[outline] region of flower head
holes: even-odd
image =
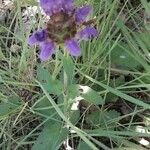
[[[92,10],[92,7],[88,5],[78,8],[76,8],[74,4],[74,0],[40,0],[40,4],[45,13],[50,17],[49,22],[48,20],[47,25],[44,30],[38,31],[36,32],[31,35],[28,40],[29,45],[39,44],[40,48],[41,48],[40,57],[42,60],[46,60],[50,58],[53,53],[55,52],[56,46],[60,44],[64,44],[69,53],[74,56],[79,56],[81,53],[79,45],[79,39],[82,39],[87,40],[98,36],[98,32],[97,31],[94,27],[90,27],[90,25],[94,22],[92,21],[86,21],[87,16],[89,15]]]

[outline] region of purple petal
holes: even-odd
[[[73,11],[74,7],[74,0],[63,0],[63,8],[66,12],[70,12]]]
[[[51,15],[52,13],[52,7],[54,4],[54,0],[40,0],[40,5],[47,15]]]
[[[48,36],[47,30],[46,29],[42,29],[44,30],[38,31],[36,32],[31,35],[28,40],[28,44],[31,46],[35,44],[37,44],[46,40]]]
[[[70,53],[71,55],[75,56],[79,56],[81,53],[81,51],[77,40],[73,39],[69,40],[67,40],[65,41],[65,45],[67,49]]]
[[[90,39],[98,36],[98,31],[93,27],[86,27],[85,29],[81,30],[79,34],[80,34],[80,38],[83,38],[85,40],[89,40]]]
[[[52,8],[52,13],[56,13],[60,12],[63,8],[63,4],[64,0],[54,0],[54,2]]]
[[[64,0],[40,0],[40,4],[42,8],[45,12],[47,15],[52,15],[54,13],[60,12],[62,10],[63,6],[62,7]]]
[[[50,41],[46,41],[42,43],[41,42],[40,48],[41,46],[41,51],[39,56],[41,60],[45,61],[49,59],[52,55],[53,54],[55,49],[55,45],[54,42]]]
[[[89,15],[92,10],[92,7],[88,5],[81,7],[76,10],[76,15],[75,13],[76,20],[77,22],[81,22],[85,21],[86,17]]]

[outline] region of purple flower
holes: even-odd
[[[85,21],[86,18],[92,10],[92,7],[90,6],[84,6],[80,8],[79,7],[76,11],[76,15],[75,13],[76,20],[77,22],[81,22]]]
[[[80,56],[81,52],[79,44],[79,39],[88,40],[90,39],[98,36],[98,32],[97,31],[94,27],[89,26],[93,23],[90,19],[90,21],[86,21],[87,16],[89,15],[92,10],[92,7],[88,5],[78,8],[76,8],[74,4],[74,0],[40,0],[40,4],[42,8],[45,12],[50,18],[44,30],[38,31],[34,33],[29,37],[28,42],[30,46],[37,44],[39,44],[41,50],[39,56],[43,61],[48,60],[55,51],[56,45],[63,44],[71,55],[76,56]]]
[[[98,35],[98,33],[96,29],[92,27],[88,27],[84,28],[81,32],[80,30],[80,37],[85,40],[88,40],[94,37],[97,37]]]
[[[81,52],[80,49],[78,42],[76,39],[71,39],[73,40],[67,40],[65,41],[65,45],[66,47],[73,56],[79,56]]]

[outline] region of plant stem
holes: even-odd
[[[64,69],[64,114],[67,118],[68,120],[68,77],[66,72],[65,71]],[[64,57],[68,57],[68,52],[66,51],[64,51]]]
[[[68,97],[67,94],[68,96],[68,78],[66,73],[64,70],[64,111],[65,117],[66,115],[68,119],[67,107],[68,109],[68,99],[67,101]]]
[[[67,120],[69,119],[68,110],[68,77],[66,72],[64,68],[64,115],[66,116]],[[71,150],[72,149],[69,144],[69,134],[64,142],[64,145],[66,149],[67,150]],[[64,51],[64,57],[68,57],[69,56],[67,51]],[[69,131],[69,126],[67,122],[65,122],[66,129],[67,127],[68,129]]]

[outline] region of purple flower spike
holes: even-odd
[[[42,45],[40,45],[41,49],[40,56],[39,56],[41,60],[45,61],[49,59],[54,52],[55,50],[55,44],[51,41],[46,41],[40,44]]]
[[[89,15],[92,10],[92,7],[88,5],[81,7],[80,8],[76,10],[76,20],[77,22],[81,22],[85,21],[86,17]]]
[[[71,55],[75,56],[79,56],[81,53],[81,51],[77,40],[73,39],[69,40],[66,40],[65,44],[67,49],[70,53]]]
[[[84,39],[85,40],[89,40],[90,39],[98,36],[98,32],[95,28],[91,27],[86,27],[86,28],[80,31],[80,37]]]
[[[37,44],[46,40],[48,36],[47,32],[45,29],[41,31],[38,31],[34,33],[30,36],[28,40],[28,44],[31,46],[35,44]]]
[[[78,41],[79,43],[80,38],[83,39],[87,40],[98,36],[98,33],[96,29],[90,26],[90,25],[94,26],[95,22],[96,21],[92,20],[87,21],[86,18],[88,16],[92,9],[92,7],[88,5],[79,8],[75,7],[74,0],[40,0],[40,4],[45,13],[49,16],[49,19],[46,26],[44,30],[36,32],[31,35],[28,40],[29,45],[31,46],[35,44],[37,44],[41,47],[40,57],[43,61],[49,59],[54,52],[55,48],[56,45],[60,46],[65,44],[66,47],[70,54],[74,56],[79,56],[81,53],[80,47]]]

